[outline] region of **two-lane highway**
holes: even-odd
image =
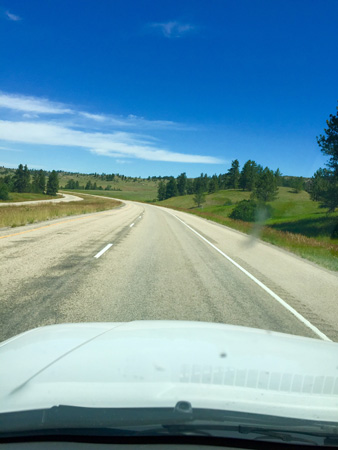
[[[338,278],[336,274],[325,270],[269,245],[259,242],[252,242],[251,238],[222,226],[190,215],[145,204],[126,202],[124,206],[110,211],[0,231],[0,341],[37,326],[56,323],[87,321],[126,321],[144,319],[171,319],[209,321],[249,326],[319,338],[338,340],[336,293],[338,289]]]

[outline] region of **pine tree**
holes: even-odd
[[[24,165],[20,164],[17,169],[14,176],[14,191],[20,193],[29,192],[30,184],[30,176],[29,171],[27,165],[23,166]]]
[[[227,176],[227,187],[230,189],[238,189],[239,185],[240,176],[239,167],[239,162],[237,159],[232,161],[231,167],[228,171]]]
[[[272,170],[267,167],[260,173],[262,174],[258,175],[255,183],[255,187],[253,192],[253,196],[263,203],[275,200],[278,194],[278,190],[276,178]]]
[[[338,206],[338,108],[335,116],[331,114],[326,122],[328,127],[324,129],[325,135],[321,135],[317,138],[317,142],[322,152],[327,156],[329,156],[329,160],[327,164],[328,169],[320,169],[314,174],[309,187],[310,196],[312,200],[319,200],[322,206],[328,208],[329,212],[333,212]]]
[[[58,191],[59,187],[59,183],[57,171],[53,170],[48,177],[47,188],[46,194],[49,195],[56,195]]]

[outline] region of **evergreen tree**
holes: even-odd
[[[45,174],[43,170],[39,170],[34,172],[32,186],[32,191],[36,193],[44,193],[46,187],[45,178]]]
[[[177,177],[177,187],[179,195],[182,196],[186,194],[187,180],[186,173],[183,173]]]
[[[200,190],[196,192],[194,198],[193,196],[193,200],[197,206],[198,207],[200,207],[205,201],[205,195],[202,189],[202,187]]]
[[[313,200],[319,200],[323,206],[328,208],[329,212],[333,212],[338,206],[338,106],[336,116],[331,114],[326,122],[328,127],[324,129],[325,135],[321,135],[317,138],[317,142],[322,152],[327,156],[329,156],[329,160],[327,164],[328,169],[319,169],[314,175],[311,181],[309,189],[311,198]]]
[[[186,191],[188,195],[190,195],[194,193],[194,188],[193,181],[191,179],[187,179],[186,187]]]
[[[218,177],[215,175],[210,179],[208,187],[208,191],[209,193],[213,193],[217,191],[218,191],[219,187],[218,186]]]
[[[20,164],[17,169],[14,176],[14,191],[20,193],[29,192],[30,188],[30,176],[29,171],[27,165],[23,166],[24,165]]]
[[[240,177],[239,183],[240,187],[244,190],[251,191],[254,189],[257,177],[257,172],[258,170],[257,165],[254,161],[248,160],[244,165],[241,172]]]
[[[267,167],[257,176],[253,193],[253,197],[264,203],[275,200],[277,198],[278,190],[276,178],[272,170]]]
[[[159,183],[158,188],[158,194],[157,196],[159,201],[165,200],[166,196],[166,185],[164,181],[162,179]]]
[[[56,195],[58,191],[59,187],[59,183],[57,171],[53,170],[48,177],[47,188],[46,194],[49,195]]]
[[[304,181],[302,177],[293,177],[290,182],[290,187],[293,189],[294,193],[298,193],[304,189]]]
[[[166,185],[166,199],[177,196],[178,194],[178,192],[176,180],[174,177],[170,177],[168,182]]]
[[[276,179],[277,186],[282,186],[282,173],[281,173],[279,168],[278,167],[274,174]]]
[[[239,167],[239,162],[237,159],[232,161],[231,167],[228,171],[227,176],[227,187],[230,189],[238,189],[239,185],[240,176]]]
[[[8,186],[1,177],[0,182],[0,200],[4,201],[9,199],[9,193]]]

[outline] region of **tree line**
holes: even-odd
[[[263,202],[271,201],[278,197],[278,186],[282,185],[282,174],[278,168],[275,172],[267,167],[262,166],[254,161],[248,160],[243,166],[241,171],[238,159],[232,161],[231,166],[227,173],[218,175],[209,176],[202,173],[199,177],[192,179],[187,178],[186,173],[182,173],[176,178],[171,176],[168,181],[161,180],[158,185],[158,201],[177,196],[182,196],[188,194],[195,194],[196,203],[200,203],[203,199],[203,195],[213,193],[219,190],[230,189],[241,189],[245,191],[251,191],[256,199]]]
[[[20,164],[13,175],[9,174],[0,178],[0,200],[8,200],[10,192],[25,193],[39,193],[53,196],[57,194],[59,187],[58,173],[54,170],[48,174],[42,170],[29,170],[27,165]]]

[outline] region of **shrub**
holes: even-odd
[[[9,194],[7,185],[3,183],[0,183],[0,200],[8,200],[9,198]]]
[[[333,229],[331,235],[331,239],[338,239],[338,224],[337,222]]]
[[[248,222],[263,222],[267,219],[272,216],[272,208],[270,205],[260,204],[252,200],[242,200],[236,206],[231,213],[229,217],[233,219],[240,220]]]
[[[251,200],[241,200],[233,210],[230,215],[229,217],[233,219],[240,220],[248,222],[254,222],[255,220],[255,214],[257,206],[257,203]]]
[[[223,206],[231,206],[233,203],[231,199],[227,198],[225,198],[224,201]]]

